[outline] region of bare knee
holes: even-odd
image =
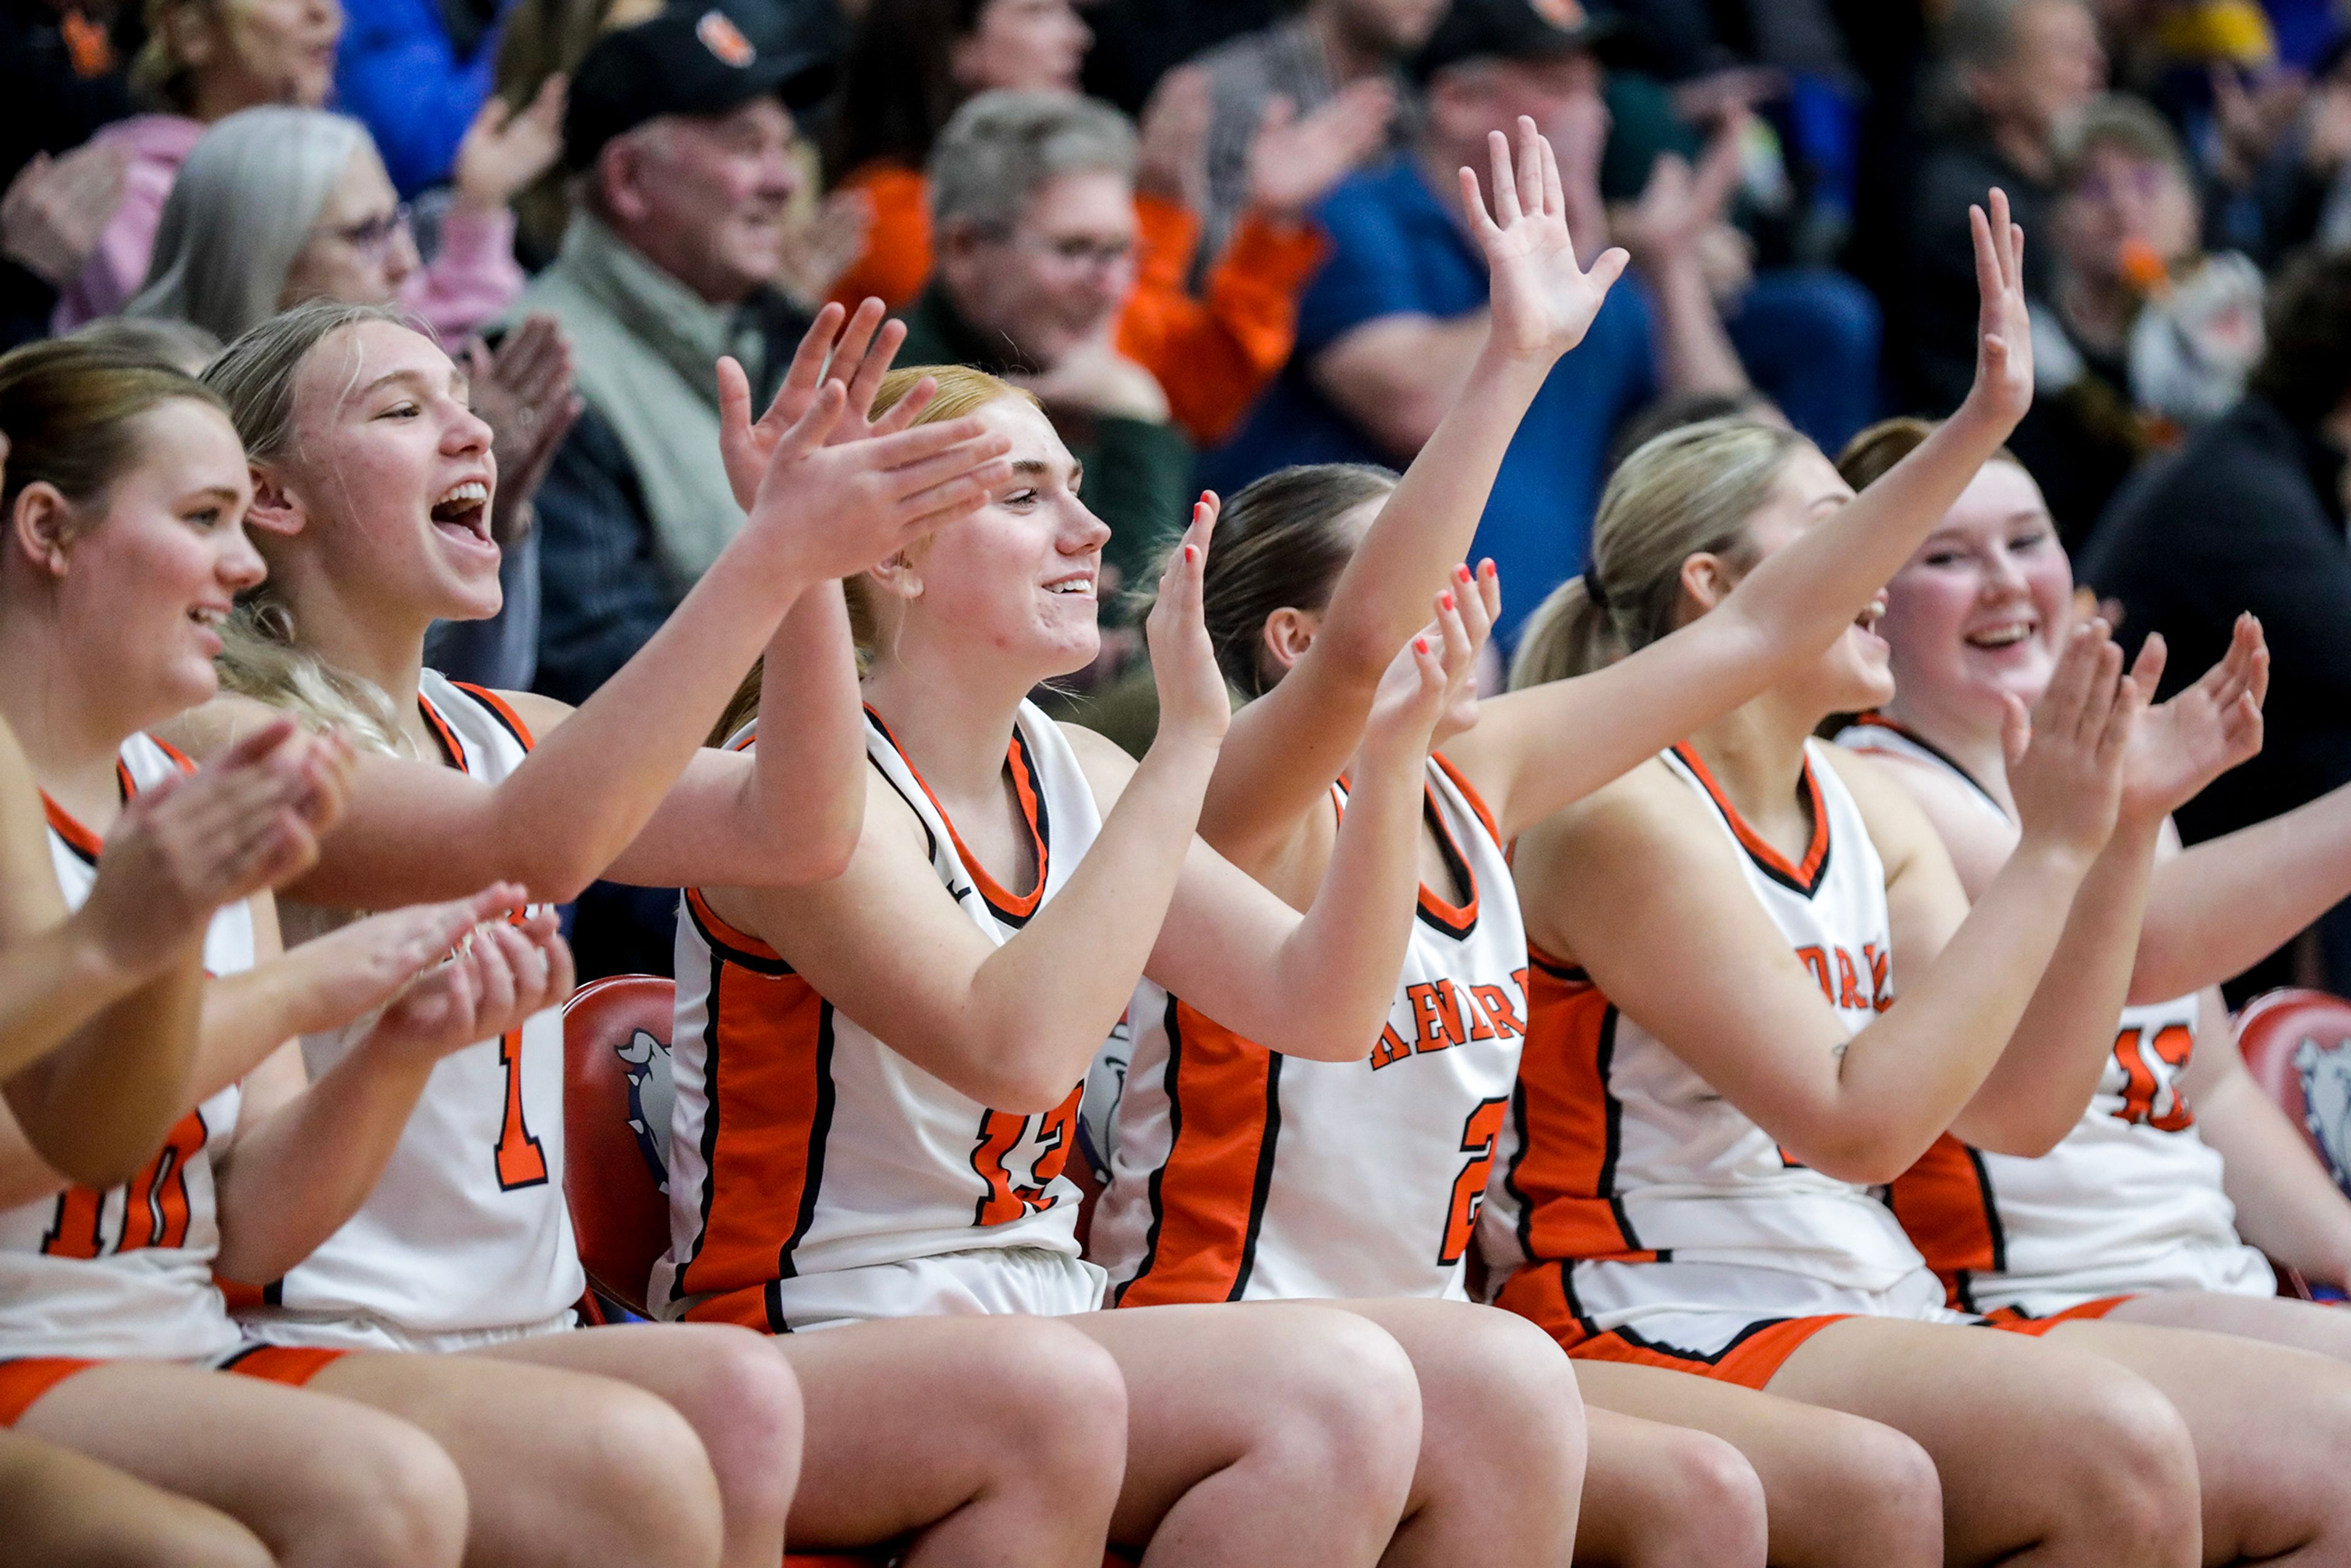
[[[1554,1475],[1572,1494],[1581,1484],[1586,1452],[1583,1402],[1570,1361],[1549,1334],[1527,1320],[1498,1310],[1479,1309],[1462,1313],[1443,1369],[1455,1386],[1438,1390],[1428,1385],[1428,1367],[1421,1368],[1425,1428],[1433,1436],[1443,1420],[1447,1446],[1501,1457],[1501,1462],[1530,1475]]]
[[[804,1415],[799,1383],[769,1339],[745,1329],[716,1325],[683,1325],[660,1331],[691,1350],[688,1374],[664,1391],[700,1437],[729,1511],[752,1508],[781,1517],[789,1509],[803,1453]]]
[[[1732,1444],[1700,1431],[1667,1428],[1661,1433],[1655,1454],[1656,1469],[1650,1484],[1652,1508],[1638,1531],[1628,1532],[1635,1542],[1627,1557],[1613,1568],[1694,1563],[1761,1566],[1767,1554],[1768,1527],[1765,1493],[1754,1469]]]
[[[1938,1473],[1928,1452],[1912,1437],[1891,1427],[1853,1417],[1813,1441],[1811,1458],[1814,1478],[1790,1504],[1802,1506],[1812,1521],[1835,1521],[1831,1535],[1843,1548],[1834,1561],[1861,1564],[1931,1563],[1941,1559],[1944,1529],[1942,1490]]]
[[[987,1414],[992,1490],[1031,1491],[1071,1511],[1107,1517],[1123,1482],[1127,1437],[1127,1390],[1115,1358],[1095,1341],[1065,1324],[1037,1318],[1006,1318],[989,1324],[997,1334],[984,1364],[972,1369],[980,1385],[971,1390],[975,1406]]]
[[[1339,1311],[1312,1310],[1311,1326],[1301,1318],[1279,1390],[1269,1390],[1259,1407],[1262,1421],[1250,1460],[1298,1473],[1299,1484],[1367,1517],[1400,1512],[1417,1464],[1421,1445],[1421,1401],[1417,1377],[1408,1355],[1390,1334],[1367,1320]]]
[[[2195,1561],[2201,1536],[2201,1499],[2191,1438],[2179,1412],[2151,1384],[2116,1370],[2085,1399],[2066,1398],[2076,1421],[2062,1448],[2072,1461],[2064,1484],[2051,1490],[2060,1527],[2116,1563],[2151,1563]]]
[[[299,1479],[277,1554],[287,1568],[402,1568],[458,1564],[464,1552],[468,1523],[468,1501],[465,1483],[455,1463],[439,1445],[418,1429],[387,1417],[368,1420],[364,1437],[317,1454],[309,1474]]]
[[[721,1509],[716,1482],[705,1448],[691,1425],[670,1404],[634,1387],[600,1382],[595,1406],[581,1419],[572,1448],[556,1457],[548,1470],[565,1489],[571,1513],[612,1560],[649,1565],[708,1564],[717,1561],[722,1542]]]

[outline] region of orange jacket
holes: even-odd
[[[1152,195],[1138,193],[1138,279],[1119,322],[1117,347],[1161,382],[1176,420],[1201,445],[1221,441],[1284,365],[1294,345],[1298,296],[1323,258],[1327,244],[1318,231],[1302,225],[1280,225],[1247,213],[1208,277],[1205,299],[1190,293],[1185,282],[1199,236],[1199,220],[1187,208]],[[864,192],[873,210],[865,253],[834,285],[831,298],[852,307],[869,295],[881,298],[894,312],[911,305],[927,280],[933,263],[926,181],[921,172],[877,162],[845,178],[841,187]]]

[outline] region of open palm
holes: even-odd
[[[2199,681],[2147,711],[2134,733],[2126,774],[2126,810],[2149,817],[2176,810],[2222,773],[2249,760],[2260,751],[2263,737],[2262,706],[2268,685],[2268,653],[2259,621],[2242,614],[2235,625],[2229,652]],[[2150,633],[2134,673],[2150,691],[2164,662],[2161,638]]]
[[[846,406],[824,444],[834,445],[906,430],[928,402],[935,385],[926,378],[879,419],[868,419],[874,398],[906,331],[904,323],[886,319],[882,301],[868,298],[852,315],[837,303],[825,305],[805,335],[768,411],[754,422],[748,377],[730,356],[717,361],[722,458],[737,504],[747,512],[781,443],[810,410],[825,383],[840,382],[847,395]]]
[[[1531,118],[1520,117],[1515,159],[1508,138],[1499,131],[1489,135],[1494,189],[1490,213],[1475,172],[1464,166],[1459,172],[1465,212],[1489,263],[1494,345],[1513,357],[1549,362],[1573,349],[1583,339],[1629,258],[1624,249],[1612,247],[1597,257],[1588,270],[1580,266],[1565,217],[1565,200],[1555,152]]]
[[[2033,389],[2031,317],[2026,303],[2022,269],[2023,231],[2012,222],[2006,193],[1995,187],[1989,195],[1990,213],[1971,205],[1970,216],[1980,295],[1979,350],[1975,379],[1967,403],[2012,426],[2030,408]]]

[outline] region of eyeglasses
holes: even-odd
[[[387,211],[355,224],[329,230],[332,235],[352,247],[371,263],[381,262],[396,236],[410,230],[411,207],[403,201]]]
[[[1073,269],[1107,270],[1125,264],[1133,258],[1135,248],[1133,239],[1097,241],[1078,235],[1056,240],[1022,233],[1009,235],[1011,241],[1045,256],[1057,264]]]

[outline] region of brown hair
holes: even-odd
[[[990,373],[965,365],[901,366],[886,373],[875,395],[870,417],[877,419],[903,400],[925,376],[935,380],[937,391],[910,423],[918,425],[960,418],[998,399],[1010,397],[1039,406],[1034,395]],[[843,580],[842,586],[862,666],[887,636],[875,604],[860,576]],[[764,666],[764,659],[755,661],[711,732],[707,744],[720,747],[757,714]]]
[[[1938,423],[1913,416],[1897,416],[1878,422],[1854,435],[1835,459],[1837,470],[1856,493],[1878,480],[1919,446],[1939,427]],[[2004,445],[1997,448],[1987,461],[2004,461],[2021,468],[2025,465]]]
[[[1750,558],[1748,520],[1770,497],[1791,455],[1807,442],[1792,430],[1741,417],[1703,421],[1657,435],[1628,455],[1609,480],[1593,526],[1590,567],[1549,595],[1525,622],[1510,675],[1512,689],[1592,672],[1671,632],[1680,622],[1683,601],[1680,570],[1690,555],[1711,552],[1742,567]]]
[[[225,413],[222,400],[207,386],[179,370],[141,354],[68,338],[28,344],[0,357],[0,427],[10,442],[0,494],[0,507],[11,508],[26,486],[48,483],[78,507],[97,499],[138,457],[138,421],[169,401],[186,399]]]

